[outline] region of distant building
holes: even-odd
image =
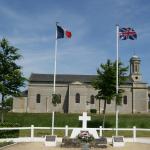
[[[88,112],[92,109],[99,111],[99,105],[101,113],[103,110],[103,101],[99,101],[94,98],[97,92],[91,85],[92,80],[97,76],[95,75],[56,75],[56,93],[61,95],[61,103],[56,106],[52,105],[53,83],[53,74],[36,74],[32,73],[29,80],[28,90],[23,93],[21,97],[15,97],[13,103],[13,112],[23,112],[42,113],[51,112],[56,111],[54,112],[71,113],[78,113],[86,111]],[[147,84],[143,82],[142,77],[140,70],[140,58],[134,55],[130,60],[130,72],[128,80],[125,84],[120,86],[124,91],[122,99],[122,104],[118,108],[120,113],[127,113],[148,112],[148,105],[150,94],[150,89]],[[107,103],[107,112],[115,112],[115,101],[110,102],[112,103]]]

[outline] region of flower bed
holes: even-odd
[[[88,143],[93,141],[94,139],[93,135],[89,133],[89,132],[85,130],[84,132],[84,130],[82,131],[78,134],[77,139],[78,139],[82,142],[84,142]]]

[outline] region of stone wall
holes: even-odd
[[[13,110],[11,111],[16,112],[26,112],[27,110],[27,97],[14,97],[13,100]]]
[[[143,84],[138,83],[134,83],[133,86],[133,91],[134,107],[134,112],[148,112],[148,99],[149,101],[148,94],[148,89],[147,85],[143,83]]]
[[[52,103],[53,86],[54,85],[43,84],[37,85],[39,84],[30,84],[29,87],[28,97],[29,103],[28,101],[29,106],[28,108],[28,112],[40,112],[38,113],[47,112],[54,112],[52,111],[59,112],[66,112],[67,110],[67,109],[64,105],[65,102],[66,104],[67,98],[68,85],[64,84],[57,85],[56,90],[56,94],[60,94],[61,96],[61,103],[56,106],[55,107]],[[39,103],[36,102],[36,95],[39,94],[41,95],[41,102]]]
[[[69,113],[75,113],[86,112],[90,112],[90,109],[96,109],[97,104],[98,100],[97,102],[96,99],[94,104],[90,104],[90,99],[91,95],[95,95],[96,93],[96,92],[90,85],[82,84],[70,84],[69,87]],[[80,103],[76,103],[76,102],[75,98],[77,93],[81,94],[80,95]]]
[[[98,114],[99,108],[99,101],[95,99],[95,100],[94,104],[91,104],[90,101],[91,95],[92,95],[96,96],[97,92],[91,85],[79,83],[74,83],[70,84],[56,84],[56,94],[60,94],[61,96],[61,103],[56,106],[52,104],[53,84],[29,84],[28,93],[28,98],[23,97],[17,98],[15,98],[13,106],[13,111],[16,112],[22,112],[43,113],[56,111],[55,112],[69,113],[73,113],[90,112],[90,109],[96,109]],[[123,98],[121,104],[118,108],[119,112],[122,113],[143,112],[147,112],[148,110],[148,88],[146,84],[140,83],[135,83],[133,84],[129,84],[121,86],[121,87],[124,91],[123,96],[127,96],[127,104],[124,104]],[[106,111],[110,113],[114,113],[115,111],[115,100],[114,100],[110,103],[112,104],[107,104],[107,109]],[[78,92],[80,95],[80,103],[76,103],[75,98],[75,97]],[[41,95],[41,99],[40,103],[36,103],[36,97],[37,93]],[[104,102],[102,99],[100,102],[100,111],[102,114],[103,110]]]

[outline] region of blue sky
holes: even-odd
[[[17,62],[23,67],[23,72],[26,77],[29,77],[31,73],[54,73],[54,58],[56,21],[60,22],[60,25],[71,31],[73,35],[71,39],[60,39],[58,42],[57,65],[57,73],[62,74],[96,74],[96,70],[101,63],[105,63],[107,59],[116,60],[116,24],[118,24],[122,27],[133,27],[136,31],[138,35],[137,40],[132,41],[128,40],[124,41],[119,41],[119,57],[124,64],[125,65],[129,65],[129,59],[135,54],[141,58],[141,71],[144,81],[150,83],[150,71],[149,67],[150,49],[150,1],[146,0],[24,0],[26,1],[18,0],[0,0],[0,38],[6,37],[9,40],[10,44],[20,49],[20,52],[23,56],[23,58]]]

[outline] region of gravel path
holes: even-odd
[[[0,149],[3,150],[81,150],[81,148],[68,148],[52,147],[45,147],[44,143],[19,143],[17,144]],[[107,145],[109,146],[105,149],[102,150],[150,150],[150,144],[133,143],[127,143],[126,142],[125,147],[119,148],[115,148],[110,145]],[[100,148],[91,148],[91,150],[100,150]]]

